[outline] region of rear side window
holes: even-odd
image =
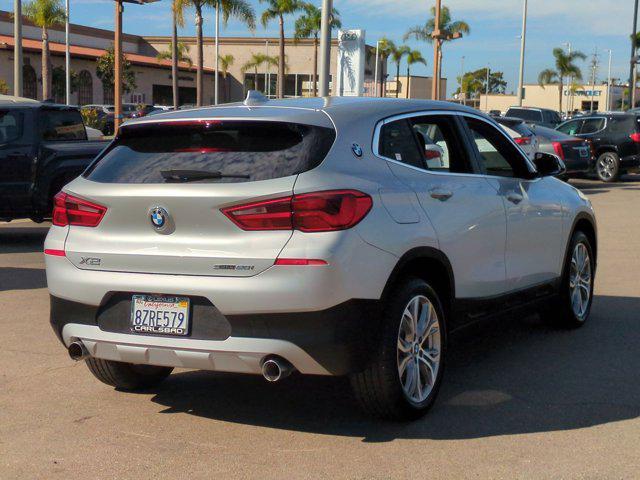
[[[335,130],[328,128],[281,122],[212,121],[205,122],[139,125],[124,127],[116,140],[91,166],[84,175],[90,180],[103,183],[166,183],[162,173],[173,170],[194,170],[211,173],[219,172],[221,177],[202,179],[197,182],[232,183],[273,179],[298,174],[312,169],[319,165],[326,156],[335,139]]]
[[[628,135],[633,133],[638,130],[638,120],[636,116],[626,116],[622,117],[613,117],[610,121],[610,131],[611,133]]]
[[[18,140],[22,137],[23,127],[23,113],[16,111],[4,111],[0,110],[0,144],[3,144]]]
[[[509,117],[513,117],[520,118],[526,121],[542,121],[542,115],[540,111],[532,110],[528,109],[514,108],[510,108],[505,116]]]
[[[561,118],[557,112],[549,111],[543,111],[543,113],[544,121],[551,124],[557,124],[561,122]]]
[[[44,141],[74,141],[87,139],[86,133],[80,112],[75,110],[52,110],[42,109],[39,115],[39,124],[41,136]]]
[[[384,124],[381,129],[380,135],[379,152],[384,157],[419,168],[424,168],[424,164],[423,159],[418,148],[414,134],[407,121],[403,119]]]

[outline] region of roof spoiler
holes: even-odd
[[[249,90],[245,99],[243,103],[246,106],[254,106],[263,104],[268,102],[268,98],[266,97],[260,92],[256,90]]]

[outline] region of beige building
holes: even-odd
[[[111,85],[104,86],[96,74],[96,60],[103,55],[113,43],[114,35],[112,31],[72,24],[70,28],[71,58],[71,69],[77,76],[74,92],[71,97],[71,103],[80,105],[87,104],[113,103],[113,89]],[[124,95],[123,102],[166,104],[172,103],[172,94],[171,61],[157,59],[158,51],[153,50],[141,36],[123,34],[123,50],[134,71],[136,88]],[[27,97],[42,100],[41,55],[41,30],[24,18],[23,23],[23,95]],[[64,65],[65,59],[64,26],[49,29],[53,84],[52,93],[55,101],[63,103],[65,94],[64,88]],[[7,83],[9,92],[13,94],[13,51],[14,47],[13,22],[9,12],[0,11],[0,78]],[[195,103],[195,67],[182,61],[179,67],[179,86],[183,103]],[[205,72],[204,99],[213,102],[213,69],[207,68]]]
[[[422,99],[431,99],[431,94],[433,82],[433,77],[411,75],[410,77],[404,76],[398,77],[397,83],[395,78],[387,83],[387,96],[395,98],[397,89],[399,98]],[[439,100],[446,100],[447,82],[447,78],[440,78],[440,91]]]
[[[219,97],[221,102],[242,100],[249,89],[257,89],[272,97],[276,95],[277,73],[277,66],[264,64],[254,68],[242,68],[250,61],[253,54],[261,53],[275,58],[279,55],[278,38],[262,37],[220,37],[219,51],[221,56],[232,55],[233,61],[229,68],[226,81],[221,79]],[[285,45],[286,72],[285,77],[285,97],[313,96],[313,63],[315,46],[312,39],[296,39],[286,38]],[[204,67],[215,68],[215,42],[213,37],[204,37]],[[372,82],[375,71],[375,48],[366,45],[365,85]],[[169,49],[171,38],[166,36],[143,37],[153,51],[160,51]],[[333,83],[337,70],[337,39],[333,39],[330,72],[330,90],[333,95]],[[188,46],[191,60],[196,63],[195,37],[180,37],[180,41]],[[385,69],[381,75],[387,74]]]
[[[558,85],[548,85],[544,87],[536,84],[525,84],[524,89],[523,106],[532,107],[546,108],[558,111],[559,107],[562,112],[577,110],[590,112],[593,99],[593,111],[603,111],[620,109],[625,87],[613,84],[608,90],[607,85],[597,85],[593,87],[585,85],[571,91],[569,87],[565,85],[562,91],[562,103],[560,107],[560,94]],[[491,94],[487,95],[481,94],[479,100],[478,108],[484,111],[498,110],[504,113],[508,108],[517,104],[517,95]]]

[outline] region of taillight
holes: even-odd
[[[441,153],[435,150],[425,150],[425,158],[428,160],[430,160],[438,158],[438,159],[441,158]]]
[[[558,142],[552,142],[552,145],[556,154],[557,155],[563,160],[565,159],[564,152],[563,148],[562,143]]]
[[[517,144],[522,145],[530,145],[531,143],[531,137],[523,136],[522,136],[514,139]]]
[[[52,215],[52,223],[57,226],[66,226],[71,225],[76,226],[95,227],[99,224],[107,210],[105,207],[84,200],[67,194],[63,192],[59,192],[54,198],[54,207]]]
[[[632,133],[630,136],[631,140],[636,143],[640,143],[640,133]]]
[[[291,196],[267,201],[255,202],[221,209],[222,213],[242,229],[251,231],[262,230],[299,230],[305,232],[321,232],[343,230],[353,227],[363,219],[372,207],[372,198],[367,194],[354,190],[336,190],[311,193]]]

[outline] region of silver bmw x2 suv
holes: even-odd
[[[357,398],[370,413],[387,418],[412,419],[426,412],[435,400],[446,364],[448,336],[455,330],[486,317],[540,306],[544,316],[568,328],[581,326],[590,314],[597,254],[596,223],[590,201],[573,187],[554,177],[563,173],[563,163],[551,154],[538,154],[532,162],[492,119],[474,110],[445,102],[355,98],[318,98],[272,101],[251,92],[244,103],[174,112],[128,122],[82,176],[69,183],[55,198],[52,225],[45,243],[47,277],[51,300],[51,325],[73,359],[82,360],[101,382],[126,390],[147,388],[164,380],[175,367],[261,375],[273,382],[295,372],[311,375],[349,375]]]

